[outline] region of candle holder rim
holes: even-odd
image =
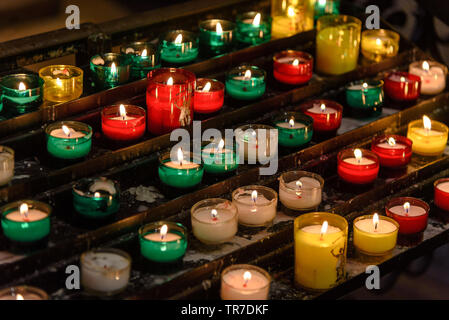
[[[381,235],[390,235],[398,232],[400,226],[398,222],[392,218],[389,217],[381,214],[378,214],[379,220],[383,220],[388,221],[396,226],[396,228],[394,231],[385,233],[381,233]],[[364,214],[366,215],[361,215],[354,219],[353,222],[353,228],[358,230],[358,232],[371,234],[372,233],[362,230],[356,226],[356,222],[367,219],[372,221],[374,214]]]
[[[189,82],[194,81],[196,81],[196,77],[194,73],[188,70],[179,68],[167,67],[163,67],[165,68],[159,68],[149,71],[147,75],[147,80],[151,82],[153,82],[158,85],[168,86],[185,85],[189,84]],[[159,73],[163,74],[164,73],[180,73],[184,75],[187,79],[186,79],[180,83],[173,83],[173,85],[169,85],[164,81],[157,81],[153,78],[159,74]]]
[[[254,265],[246,264],[233,264],[222,270],[221,277],[226,284],[230,287],[235,288],[233,289],[243,290],[247,292],[252,291],[258,291],[266,288],[270,286],[271,284],[272,278],[270,274],[264,269],[260,267]],[[223,276],[230,271],[237,270],[239,269],[245,269],[249,271],[252,271],[249,269],[255,270],[265,276],[267,280],[267,284],[261,288],[255,289],[238,288],[227,282],[225,280]]]
[[[198,43],[199,40],[198,37],[197,33],[183,29],[173,29],[175,30],[170,30],[162,33],[160,37],[159,43],[162,43],[163,41],[172,42],[167,40],[166,37],[167,36],[171,34],[176,34],[176,33],[185,35],[192,39],[193,40],[184,41],[184,36],[181,43]]]
[[[67,64],[52,64],[54,65],[49,65],[41,68],[40,70],[39,68],[39,75],[42,79],[44,76],[47,77],[49,76],[47,75],[43,75],[43,73],[51,69],[52,68],[66,68],[76,70],[79,74],[73,76],[67,79],[70,79],[78,77],[82,77],[84,73],[84,71],[80,68],[79,67]],[[67,80],[64,78],[60,80]]]
[[[199,91],[197,88],[200,82],[207,81],[207,82],[211,82],[211,90],[205,93],[214,92],[220,91],[225,89],[225,85],[220,81],[216,79],[206,78],[197,78],[196,81],[195,92],[199,92],[201,93],[203,91]],[[214,85],[216,85],[216,89],[214,91]]]
[[[98,178],[86,178],[82,179],[74,184],[73,184],[72,188],[72,192],[76,192],[76,194],[82,197],[89,198],[97,198],[93,196],[99,191],[95,191],[93,192],[89,190],[87,191],[79,190],[80,185],[82,185],[86,183],[98,181],[98,180],[103,181],[111,181],[113,184],[116,191],[114,194],[110,194],[110,196],[116,196],[120,194],[120,189],[118,181],[111,179],[106,178],[105,180],[101,179],[102,177]],[[79,192],[76,191],[81,191],[82,193],[81,195]]]
[[[15,151],[11,148],[7,146],[1,145],[0,146],[0,153],[6,152],[10,154],[14,157],[15,155]]]
[[[379,158],[377,154],[370,150],[363,148],[346,148],[348,149],[344,149],[338,152],[337,158],[339,161],[343,161],[345,158],[342,157],[347,155],[345,154],[351,152],[352,155],[354,155],[354,151],[357,149],[359,149],[362,153],[362,157],[364,157],[367,155],[374,159],[376,163],[371,165],[379,164]]]
[[[151,42],[147,41],[133,41],[135,42],[131,42],[125,45],[120,47],[120,52],[121,54],[130,55],[134,55],[139,56],[141,55],[137,55],[135,52],[131,53],[126,53],[126,49],[131,48],[135,49],[133,48],[136,47],[140,45],[145,46],[153,50],[153,55],[157,55],[158,53],[157,45]]]
[[[299,178],[304,177],[311,177],[319,181],[320,185],[320,187],[303,187],[300,189],[305,190],[322,190],[324,186],[324,180],[320,175],[315,173],[302,170],[291,170],[282,173],[279,178],[280,183],[288,190],[291,191],[299,191],[286,185],[287,183],[284,178],[284,175],[289,173],[303,175]]]
[[[236,130],[239,129],[242,131],[244,131],[251,128],[256,129],[275,129],[276,131],[276,128],[272,126],[264,124],[259,124],[255,123],[257,124],[246,124],[238,127]],[[244,128],[246,129],[243,129]]]
[[[306,123],[305,123],[301,121],[298,121],[306,125],[306,127],[312,127],[313,129],[313,125],[314,119],[310,116],[301,112],[291,111],[285,111],[287,112],[282,112],[281,114],[274,118],[273,122],[276,127],[278,123],[282,123],[287,122],[287,118],[289,115],[294,116],[294,119],[295,123],[297,119],[302,120],[308,122]],[[294,129],[292,130],[296,130],[298,129]]]
[[[392,71],[388,73],[384,79],[384,82],[390,81],[393,82],[401,82],[401,81],[393,80],[392,81],[391,76],[396,75],[403,77],[410,81],[414,82],[418,82],[421,83],[421,77],[410,73],[405,71]]]
[[[240,191],[246,189],[255,190],[260,189],[272,195],[273,197],[268,203],[264,204],[260,204],[257,206],[263,207],[267,207],[278,201],[278,196],[277,192],[273,189],[265,186],[259,185],[246,185],[237,188],[232,192],[231,196],[232,200],[244,205],[249,205],[246,203],[244,203],[238,199],[239,194],[240,196]]]
[[[140,227],[138,231],[139,237],[141,240],[150,242],[154,243],[158,243],[162,244],[167,243],[174,243],[180,240],[164,241],[155,241],[148,239],[144,237],[147,233],[147,231],[152,230],[156,232],[157,232],[158,228],[158,227],[162,227],[163,225],[167,225],[168,228],[167,233],[169,233],[169,231],[174,229],[180,233],[181,239],[187,240],[187,231],[188,231],[186,227],[180,223],[168,221],[161,220],[161,221],[154,222],[146,224]]]
[[[448,67],[445,65],[437,61],[433,60],[420,60],[412,62],[409,66],[409,68],[415,67],[419,67],[421,70],[423,62],[427,62],[429,65],[430,68],[433,65],[435,65],[441,68],[442,69],[445,76],[448,74]]]
[[[433,185],[434,183],[434,188],[438,188],[437,187],[440,183],[449,182],[449,177],[445,177],[447,178],[442,178],[438,179],[435,181],[434,181]],[[440,189],[439,190],[445,193],[449,193],[449,192],[446,192]]]
[[[302,110],[307,110],[314,106],[312,105],[319,104],[323,104],[327,107],[332,108],[337,108],[337,111],[343,112],[344,106],[339,103],[335,101],[327,99],[314,99],[306,101],[299,105],[299,108]]]
[[[197,218],[195,214],[196,210],[200,207],[200,205],[204,204],[208,202],[212,202],[217,201],[217,203],[211,203],[211,205],[216,204],[220,201],[224,202],[228,202],[228,203],[231,207],[232,208],[228,210],[233,213],[232,216],[225,220],[220,221],[220,223],[225,223],[234,219],[235,219],[238,213],[237,207],[230,200],[221,198],[207,198],[209,199],[204,199],[199,201],[193,205],[190,211],[192,220],[198,221],[199,222],[203,224],[213,225],[216,223],[211,222],[201,221]]]
[[[33,293],[39,296],[43,300],[47,300],[49,299],[49,295],[43,290],[39,288],[33,286],[23,285],[19,285],[15,286],[4,288],[0,290],[0,297],[7,295],[7,293],[11,293],[11,292],[13,288],[15,292],[20,294],[20,293],[25,291]]]
[[[394,138],[396,142],[400,142],[406,145],[406,147],[411,148],[413,144],[412,140],[404,136],[393,134],[383,134],[381,135],[375,136],[372,140],[372,150],[374,146],[375,147],[381,149],[385,149],[385,148],[377,146],[379,144],[383,142],[388,142],[389,137],[390,138]]]
[[[111,66],[99,65],[93,63],[92,60],[97,57],[101,57],[104,61],[107,57],[111,56],[117,58],[117,60],[121,59],[124,61],[121,61],[120,64],[116,65],[117,70],[118,69],[125,69],[130,68],[131,62],[128,55],[123,53],[117,53],[109,52],[107,53],[97,54],[92,56],[89,61],[90,61],[91,68],[92,67],[96,69],[102,70],[106,70],[111,68]],[[117,63],[119,63],[119,62],[118,60]]]
[[[51,131],[55,130],[53,129],[58,129],[62,127],[62,125],[67,125],[68,127],[73,126],[77,126],[86,128],[87,133],[82,137],[77,139],[80,140],[88,140],[92,137],[93,133],[92,127],[89,125],[79,121],[67,120],[63,120],[65,121],[57,121],[46,125],[45,129],[45,133],[49,136],[51,135]],[[69,138],[62,138],[51,136],[56,139],[74,140],[75,139]]]
[[[19,210],[20,205],[24,203],[28,205],[31,210],[36,205],[37,205],[42,208],[46,211],[42,211],[47,215],[39,220],[35,220],[31,222],[41,221],[50,217],[52,213],[53,209],[50,205],[44,202],[39,201],[30,199],[22,199],[24,200],[19,200],[11,202],[0,207],[1,219],[12,221],[12,220],[7,219],[7,215],[13,210],[10,209],[14,209]]]
[[[187,152],[190,156],[189,159],[183,159],[198,164],[198,168],[196,169],[200,169],[203,168],[203,163],[201,160],[202,156],[200,151],[200,155],[191,151],[182,150],[184,156]],[[173,161],[170,156],[171,152],[167,151],[160,154],[158,158],[159,159],[159,163],[165,167],[170,168],[165,163],[171,160]],[[196,160],[199,159],[201,163],[198,163],[191,160]],[[194,170],[192,169],[181,169],[181,168],[177,170]]]
[[[207,19],[205,20],[204,20],[199,23],[199,27],[200,31],[204,31],[217,33],[216,30],[208,29],[206,27],[207,25],[212,24],[215,22],[220,22],[221,26],[222,24],[223,33],[232,33],[235,29],[236,26],[235,23],[229,20],[223,19]],[[214,27],[217,24],[215,23]]]
[[[267,75],[266,71],[260,67],[248,64],[242,64],[238,66],[237,66],[226,72],[226,78],[231,78],[228,80],[233,80],[235,79],[231,77],[241,73],[241,70],[245,71],[250,70],[252,71],[251,73],[251,77],[260,78],[266,79]],[[257,72],[258,72],[263,75],[255,76],[253,73],[253,71]],[[245,81],[251,81],[251,79],[247,80],[242,80]]]
[[[121,105],[125,106],[124,107],[127,112],[126,108],[130,108],[140,112],[137,112],[139,116],[145,116],[146,114],[146,113],[145,109],[139,106],[130,104],[114,104],[111,105],[105,106],[101,111],[101,115],[105,117],[114,114],[107,114],[106,112],[111,110],[109,109],[113,109],[117,108],[119,109]]]
[[[418,216],[409,217],[405,216],[405,218],[409,218],[413,219],[414,218],[423,216],[428,214],[430,210],[430,207],[427,202],[424,201],[418,198],[406,196],[404,197],[397,197],[390,200],[388,202],[385,207],[385,209],[387,213],[391,213],[392,217],[398,215],[394,213],[389,210],[394,206],[395,206],[403,204],[408,201],[411,205],[418,206],[424,209],[425,211],[426,212]]]
[[[340,25],[343,23],[347,23],[351,22],[356,23],[360,28],[362,25],[362,23],[360,19],[351,15],[341,14],[332,14],[328,15],[324,15],[318,18],[317,21],[317,27],[319,26],[318,25],[323,23],[323,21],[330,22],[334,22],[330,24],[326,24],[326,28],[335,25]],[[320,28],[317,29],[320,30]]]
[[[113,274],[125,272],[130,269],[131,269],[132,259],[131,257],[126,251],[114,248],[100,247],[99,248],[95,248],[84,252],[80,255],[80,259],[81,265],[87,269],[97,272],[111,274]],[[123,268],[115,270],[105,270],[104,268],[100,267],[96,268],[91,265],[85,263],[86,256],[91,253],[96,253],[98,252],[113,253],[121,256],[125,258],[128,262],[127,266]]]
[[[307,225],[322,225],[322,222],[327,221],[327,220],[324,216],[330,216],[331,218],[336,220],[344,226],[344,227],[340,232],[344,233],[342,234],[347,234],[348,230],[348,224],[349,226],[347,219],[343,216],[339,215],[335,213],[322,211],[317,211],[313,212],[309,212],[301,215],[294,219],[294,232],[298,232],[305,233],[302,229],[297,227],[300,224],[304,222],[301,220],[307,220],[311,218],[317,218],[317,220],[321,220],[323,221],[318,223],[315,223],[311,222]],[[333,226],[333,223],[329,223],[330,226]]]
[[[10,74],[0,77],[0,87],[4,89],[5,90],[12,91],[10,90],[21,92],[32,91],[40,89],[44,84],[45,81],[37,74],[31,73],[16,73],[14,74]],[[24,90],[21,90],[14,88],[9,87],[4,85],[3,80],[13,79],[17,77],[31,77],[36,78],[32,80],[34,80],[38,82],[38,86],[33,86],[33,88],[28,88]]]
[[[380,28],[381,29],[369,29],[362,31],[361,36],[362,40],[364,36],[377,35],[386,35],[391,38],[393,38],[394,41],[399,41],[400,39],[400,34],[394,31],[393,30]]]
[[[301,62],[298,64],[303,64],[310,63],[311,60],[312,62],[313,60],[313,56],[309,53],[303,51],[288,49],[289,50],[285,50],[275,53],[273,56],[273,60],[274,62],[278,62],[279,58],[284,57],[290,55],[297,55],[310,61],[308,61],[301,63]]]
[[[267,22],[271,22],[272,20],[272,16],[264,12],[252,10],[253,11],[249,11],[237,14],[236,17],[236,22],[242,22],[243,24],[243,21],[242,21],[244,17],[250,18],[254,18],[259,12],[261,15],[261,23],[262,21]]]
[[[346,85],[346,90],[351,91],[359,91],[364,89],[355,89],[351,88],[351,86],[358,85],[366,83],[369,85],[373,86],[376,88],[382,88],[384,84],[384,81],[380,79],[379,80],[373,79],[368,79],[364,80],[359,80],[353,81]],[[364,90],[368,90],[373,88],[368,88]]]
[[[442,122],[435,120],[431,119],[431,122],[432,126],[431,130],[436,130],[442,132],[444,133],[442,134],[448,134],[449,129],[447,125]],[[419,127],[423,127],[423,119],[421,118],[422,119],[417,119],[410,122],[409,121],[408,128],[408,129],[413,128],[419,126]],[[435,123],[438,127],[438,129],[434,127],[434,125]]]

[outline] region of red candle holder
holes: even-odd
[[[400,198],[395,198],[388,202],[385,208],[387,216],[392,218],[399,223],[399,234],[413,234],[421,232],[425,230],[427,226],[428,214],[430,209],[429,205],[425,202],[419,199],[411,197],[398,197]],[[408,208],[406,207],[408,202]]]
[[[359,185],[371,183],[377,178],[379,170],[379,157],[374,153],[365,149],[346,149],[339,152],[337,158],[337,169],[339,177],[343,180],[350,183]]]
[[[191,72],[185,69],[167,68],[159,68],[149,72],[147,77],[148,81],[147,87],[146,98],[148,118],[148,130],[155,135],[159,135],[171,132],[172,130],[180,127],[189,125],[192,121],[193,117],[193,102],[196,79],[195,75]]]
[[[313,118],[313,127],[315,132],[329,133],[335,131],[340,127],[342,119],[343,106],[336,102],[330,100],[319,99],[315,100],[312,100],[304,103],[300,106],[300,110],[307,115]]]
[[[313,59],[312,55],[304,52],[291,50],[287,50],[281,52],[274,55],[273,59],[274,67],[273,72],[274,78],[280,82],[293,85],[303,84],[308,82],[312,78],[313,72]]]
[[[197,79],[196,88],[194,95],[194,111],[198,113],[206,114],[215,112],[219,110],[223,105],[224,101],[224,84],[220,81],[213,79],[201,78]]]
[[[449,178],[443,178],[434,182],[434,202],[437,207],[445,211],[449,211]]]
[[[405,166],[409,163],[412,155],[412,141],[405,137],[397,135],[384,135],[376,137],[372,140],[371,150],[376,153],[379,158],[380,165],[384,167],[393,168],[397,168]]]
[[[392,72],[387,75],[384,80],[384,90],[387,95],[391,98],[398,101],[413,101],[417,99],[420,95],[421,85],[421,77],[411,74],[407,72]]]
[[[120,141],[130,141],[139,139],[144,135],[146,127],[146,113],[143,108],[133,105],[113,105],[103,108],[101,113],[102,129],[104,136],[111,140]]]

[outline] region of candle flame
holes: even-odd
[[[395,146],[396,144],[396,142],[394,138],[393,137],[389,137],[388,142],[389,145],[391,146]]]
[[[218,213],[216,209],[212,209],[211,212],[212,219],[216,219],[218,215]]]
[[[183,39],[182,34],[178,34],[178,35],[175,40],[174,43],[177,44],[181,44]]]
[[[257,201],[258,194],[256,190],[254,190],[253,192],[252,190],[251,197],[252,201],[255,202]]]
[[[117,70],[115,62],[114,61],[111,65],[111,72],[114,76],[117,72]]]
[[[320,0],[318,1],[320,6],[322,6],[322,7],[326,5],[326,0]]]
[[[168,81],[167,79],[167,85],[173,85],[174,82],[172,77],[169,77]]]
[[[293,66],[298,66],[299,64],[299,60],[298,59],[294,59],[294,61],[292,63]]]
[[[409,212],[410,207],[410,203],[409,202],[405,202],[403,205],[403,207],[405,211],[406,214],[410,213]]]
[[[430,67],[429,63],[427,61],[423,61],[422,68],[424,71],[429,71]]]
[[[126,117],[126,113],[125,106],[122,104],[120,104],[119,108],[120,118],[121,116],[124,120]]]
[[[322,112],[324,112],[326,108],[325,104],[321,104],[321,106],[320,107]]]
[[[221,139],[218,145],[218,149],[221,150],[223,149],[225,143],[223,139]]]
[[[216,27],[216,33],[221,34],[223,33],[223,30],[220,22],[217,22]]]
[[[289,6],[287,10],[287,13],[289,17],[294,17],[295,15],[295,11],[293,7],[291,6]]]
[[[56,83],[58,87],[62,87],[62,82],[59,77],[56,79]]]
[[[144,49],[141,54],[141,57],[147,57],[148,53],[147,54],[147,49]]]
[[[62,131],[68,136],[66,137],[70,137],[70,130],[66,125],[62,125]]]
[[[202,90],[204,92],[209,92],[211,88],[211,83],[209,82],[207,82],[204,86]]]
[[[358,161],[359,163],[362,157],[362,151],[359,149],[355,149],[354,151],[354,155],[355,157]]]
[[[26,203],[22,203],[19,208],[19,211],[22,217],[22,218],[27,219],[28,217],[28,213],[29,209],[27,204]]]
[[[20,82],[18,88],[18,89],[22,91],[27,89],[26,88],[26,87],[24,83],[22,82]]]
[[[378,38],[376,38],[376,45],[379,46],[381,45],[381,40]]]
[[[247,272],[244,272],[243,276],[244,282],[244,286],[243,284],[244,288],[250,280],[251,280],[252,276],[250,271],[246,271]]]
[[[290,119],[289,121],[289,125],[292,127],[294,127],[295,124],[294,119]]]
[[[251,78],[251,70],[246,70],[245,74],[244,75],[245,80],[250,80]]]
[[[24,300],[24,298],[21,294],[17,294],[16,296],[16,300]]]
[[[405,77],[401,76],[400,78],[400,82],[405,82],[406,81]]]
[[[100,198],[101,196],[102,195],[98,192],[95,192],[94,195],[95,198]]]
[[[162,241],[165,237],[168,231],[168,227],[165,223],[161,228],[160,231],[160,235]]]
[[[363,89],[367,89],[368,85],[365,81],[362,85]]]
[[[373,216],[373,221],[374,229],[377,230],[379,222],[379,217],[377,213],[376,212]]]
[[[328,222],[326,221],[324,221],[321,228],[320,235],[320,239],[322,239],[324,235],[327,231],[328,227]]]
[[[299,180],[297,180],[296,183],[296,185],[299,189],[302,188],[302,182]]]
[[[180,148],[178,148],[177,155],[178,160],[180,164],[182,164],[183,158],[184,158],[182,149]]]
[[[430,118],[425,115],[423,117],[423,125],[425,129],[430,130],[431,130],[431,122]]]
[[[253,20],[252,24],[255,26],[259,26],[260,24],[261,18],[261,14],[259,13],[257,13]]]

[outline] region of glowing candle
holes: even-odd
[[[394,198],[387,204],[385,208],[387,216],[392,218],[399,223],[399,234],[412,234],[421,232],[425,230],[427,226],[428,216],[430,209],[429,205],[425,202],[419,199],[410,197],[402,197],[398,198]]]
[[[449,178],[444,178],[438,180],[434,182],[434,202],[437,207],[445,211],[449,211]]]
[[[48,125],[45,130],[47,139],[47,150],[54,157],[62,159],[78,159],[84,157],[90,152],[91,148],[92,128],[89,126],[83,123],[75,121],[61,121],[63,122],[58,122]]]
[[[15,287],[7,288],[0,290],[0,300],[48,300],[48,294],[44,291],[38,288],[30,286],[17,286]]]
[[[124,105],[122,104],[118,106],[114,105],[103,108],[101,113],[102,123],[102,133],[109,139],[117,141],[131,141],[139,139],[144,135],[146,128],[146,113],[144,109],[140,107],[131,105]]]
[[[337,158],[338,174],[341,179],[347,182],[355,184],[365,184],[373,182],[377,177],[379,170],[379,160],[377,155],[369,150],[355,148],[357,149],[347,149],[339,152]]]
[[[403,167],[409,163],[412,155],[412,141],[406,137],[395,135],[385,135],[374,138],[371,145],[371,150],[376,153],[379,158],[380,165],[386,167],[392,168]]]
[[[322,177],[316,174],[304,171],[289,171],[282,174],[279,180],[280,181],[279,188],[279,199],[284,206],[292,210],[305,211],[317,208],[322,199],[322,190],[324,183],[324,181]]]
[[[254,45],[262,43],[270,40],[271,36],[271,16],[262,16],[261,13],[255,12],[248,12],[237,16],[236,21],[236,37],[237,41],[243,44],[250,44]]]
[[[428,95],[433,95],[437,94],[441,92],[445,89],[446,85],[446,78],[448,71],[447,67],[437,62],[433,61],[418,61],[413,63],[409,67],[409,73],[419,76],[421,79],[421,94]]]
[[[233,265],[223,270],[221,277],[221,286],[220,295],[222,300],[268,300],[271,278],[269,274],[264,270],[258,267],[250,265]]]
[[[81,96],[83,89],[83,70],[77,67],[68,65],[52,65],[39,69],[39,75],[44,81],[44,100],[58,103],[76,99]]]
[[[366,59],[378,62],[390,57],[396,56],[399,49],[399,42],[400,38],[399,34],[393,31],[384,29],[375,29],[373,30],[366,30],[362,32],[361,39],[361,52]]]
[[[437,156],[443,153],[446,146],[448,135],[448,127],[443,123],[433,120],[424,115],[422,120],[417,120],[410,122],[408,126],[407,137],[408,138],[413,141],[412,149],[414,153],[424,156]]]

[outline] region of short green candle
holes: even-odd
[[[236,38],[239,43],[252,45],[256,45],[271,40],[271,26],[272,18],[267,15],[263,15],[257,12],[248,12],[237,16],[236,23]]]
[[[236,154],[236,148],[232,145],[226,145],[225,141],[221,140],[219,143],[213,142],[209,143],[202,148],[202,156],[203,164],[205,172],[213,174],[222,174],[231,172],[236,170],[238,166],[239,162],[239,157],[237,152]]]
[[[47,150],[52,157],[63,159],[78,159],[84,157],[90,152],[91,148],[92,129],[89,125],[75,121],[63,121],[54,123],[48,125],[45,130],[47,141]]]
[[[100,219],[108,217],[117,212],[120,208],[119,187],[117,182],[103,177],[99,178],[90,178],[84,179],[75,184],[72,189],[73,199],[73,204],[76,211],[83,216],[92,219]]]
[[[182,225],[183,224],[165,221],[159,221],[159,222],[148,224],[139,229],[139,234],[141,254],[147,259],[154,262],[167,263],[179,261],[184,255],[187,248],[187,236],[186,238],[187,229]]]
[[[130,80],[131,68],[132,62],[130,56],[125,54],[109,53],[98,55],[93,56],[90,61],[90,67],[95,84],[100,88],[103,89],[111,88],[126,83]]]
[[[191,188],[201,183],[204,171],[204,168],[200,160],[194,158],[192,153],[183,151],[179,148],[176,154],[171,157],[169,153],[163,154],[158,161],[160,162],[158,170],[159,177],[164,184],[173,187],[182,189]],[[194,163],[191,159],[196,159]]]
[[[346,90],[346,97],[347,103],[351,110],[352,115],[356,117],[371,117],[380,115],[382,111],[383,99],[384,101],[383,84],[384,82],[381,80],[369,80],[365,81],[359,81],[353,82],[347,85]]]
[[[309,116],[299,112],[285,112],[274,120],[274,124],[276,129],[278,129],[278,139],[279,145],[286,147],[298,147],[306,144],[311,141],[313,134],[313,118]]]
[[[316,0],[315,3],[315,8],[314,13],[315,11],[314,17],[315,21],[320,17],[324,15],[329,15],[333,14],[336,15],[340,14],[340,0]]]
[[[243,65],[233,69],[227,73],[226,78],[226,92],[233,98],[241,100],[252,100],[256,99],[260,97],[264,94],[266,87],[266,72],[263,70],[255,66],[247,66]]]
[[[215,19],[211,19],[200,22],[200,34],[199,38],[200,46],[201,55],[212,56],[223,54],[228,52],[232,50],[234,45],[234,39],[235,23],[225,20]]]
[[[161,37],[160,46],[160,51],[161,59],[167,62],[175,64],[182,64],[193,61],[197,58],[199,49],[198,48],[199,44],[198,37],[193,33],[188,31],[180,30],[176,30],[168,32]]]
[[[121,52],[129,56],[131,63],[131,79],[141,79],[146,77],[149,71],[153,70],[160,67],[159,51],[157,47],[151,43],[147,42],[134,42],[122,47],[121,48]]]
[[[2,214],[1,221],[4,235],[10,240],[23,243],[35,242],[44,238],[50,233],[50,216],[52,209],[49,205],[38,201],[30,200],[23,200],[7,204],[0,209]]]
[[[14,74],[5,76],[0,79],[0,112],[4,108],[7,114],[14,116],[23,114],[37,110],[42,103],[44,80],[37,75],[33,74]]]

